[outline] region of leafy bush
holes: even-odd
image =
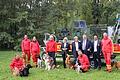
[[[12,49],[14,45],[14,41],[13,37],[9,34],[5,32],[0,32],[0,48],[5,49],[5,48]]]
[[[20,38],[16,40],[15,43],[14,50],[19,51],[21,50],[21,40],[23,39]]]

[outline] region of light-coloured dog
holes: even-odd
[[[77,63],[76,63],[74,67],[75,67],[76,72],[80,73],[81,72],[82,72],[80,68],[82,67]]]
[[[46,53],[44,57],[45,65],[45,70],[49,70],[52,69],[53,64],[54,62],[52,57],[51,57],[47,54]]]

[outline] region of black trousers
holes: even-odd
[[[54,62],[53,64],[56,65],[56,61],[55,52],[48,52],[48,55],[53,58]]]
[[[62,51],[63,65],[65,69],[66,67],[66,63],[65,63],[67,55],[67,51]]]
[[[74,52],[73,58],[74,56],[74,64],[75,66],[78,56],[78,52],[77,50],[75,54]]]
[[[94,64],[94,68],[98,68],[97,67],[101,68],[101,58],[100,53],[96,52],[94,52],[93,55]]]

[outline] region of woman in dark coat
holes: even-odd
[[[67,37],[64,37],[63,42],[61,46],[62,52],[63,64],[64,68],[66,68],[66,64],[65,63],[66,57],[69,51],[69,47],[70,47],[68,42],[66,41],[68,40]]]

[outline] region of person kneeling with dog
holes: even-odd
[[[78,51],[78,59],[75,66],[77,71],[80,72],[80,71],[83,72],[87,72],[88,71],[90,67],[90,63],[88,57],[80,51]]]
[[[17,55],[16,54],[15,59],[14,57],[10,65],[10,67],[11,71],[14,76],[19,76],[20,74],[19,75],[20,71],[22,71],[23,70],[25,66],[23,62],[23,59],[19,57],[21,56]]]
[[[18,55],[16,55],[15,58],[14,57],[10,65],[10,67],[11,71],[14,76],[22,76],[20,77],[24,76],[28,76],[29,72],[29,69],[33,67],[29,64],[25,65],[24,60],[25,59],[23,59]]]

